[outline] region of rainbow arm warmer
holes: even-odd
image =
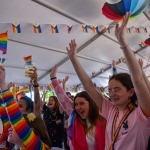
[[[70,115],[74,109],[73,107],[73,103],[72,100],[70,100],[68,96],[66,94],[62,87],[60,85],[57,79],[53,80],[52,79],[52,84],[54,88],[54,89],[59,101],[60,104],[61,102],[61,104],[66,112],[67,112],[68,115]]]
[[[27,124],[24,118],[23,117],[22,113],[20,112],[18,104],[14,100],[12,93],[8,90],[5,90],[2,94],[3,100],[3,104],[7,105],[6,106],[8,116],[11,123],[11,124],[18,135],[22,141],[25,146],[27,150],[46,150],[46,148],[45,144],[41,141],[39,137],[37,137]]]

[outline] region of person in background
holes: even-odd
[[[67,95],[65,91],[64,91],[56,77],[57,70],[57,66],[56,66],[51,70],[50,74],[50,78],[51,78],[54,89],[59,101],[63,107],[66,112],[70,115],[68,127],[68,135],[71,141],[71,146],[70,144],[71,149],[78,150],[104,150],[105,144],[105,133],[106,121],[100,114],[99,116],[99,111],[98,107],[91,98],[88,94],[88,93],[84,91],[79,93],[75,96],[73,106],[70,99]]]

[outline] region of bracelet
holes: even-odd
[[[33,84],[33,87],[39,87],[39,84]]]
[[[50,80],[56,79],[58,77],[52,77]]]
[[[119,48],[122,49],[123,49],[129,46],[129,44],[126,45],[121,47]]]

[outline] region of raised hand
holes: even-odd
[[[55,77],[56,77],[56,75],[58,67],[57,66],[53,66],[55,67],[51,70],[50,75],[50,77],[51,79]]]
[[[116,26],[115,33],[115,35],[120,44],[122,41],[123,40],[124,40],[125,33],[126,31],[126,27],[130,16],[130,12],[127,12],[124,17],[123,20],[122,24],[121,25],[120,27],[118,23]]]
[[[63,85],[64,84],[68,81],[69,77],[70,76],[66,76],[62,81]]]
[[[142,70],[143,66],[143,61],[144,60],[140,59],[138,61],[141,68]]]
[[[34,67],[30,70],[32,71],[28,70],[30,71],[29,75],[30,79],[30,84],[37,84],[37,80],[38,76],[37,73],[37,69],[38,68]]]
[[[1,64],[0,66],[0,84],[1,90],[3,90],[7,89],[5,82],[5,69]]]
[[[70,59],[76,55],[77,49],[77,45],[75,39],[70,41],[72,42],[70,43],[69,44],[69,49],[67,46],[66,48],[68,55]]]

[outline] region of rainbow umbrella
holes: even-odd
[[[119,21],[120,21],[124,18],[123,17],[126,13],[127,12],[131,12],[131,16],[130,17],[131,19],[134,18],[143,12],[146,7],[150,4],[150,0],[106,0],[106,2],[103,7],[102,10],[103,14],[108,18],[112,20]]]

